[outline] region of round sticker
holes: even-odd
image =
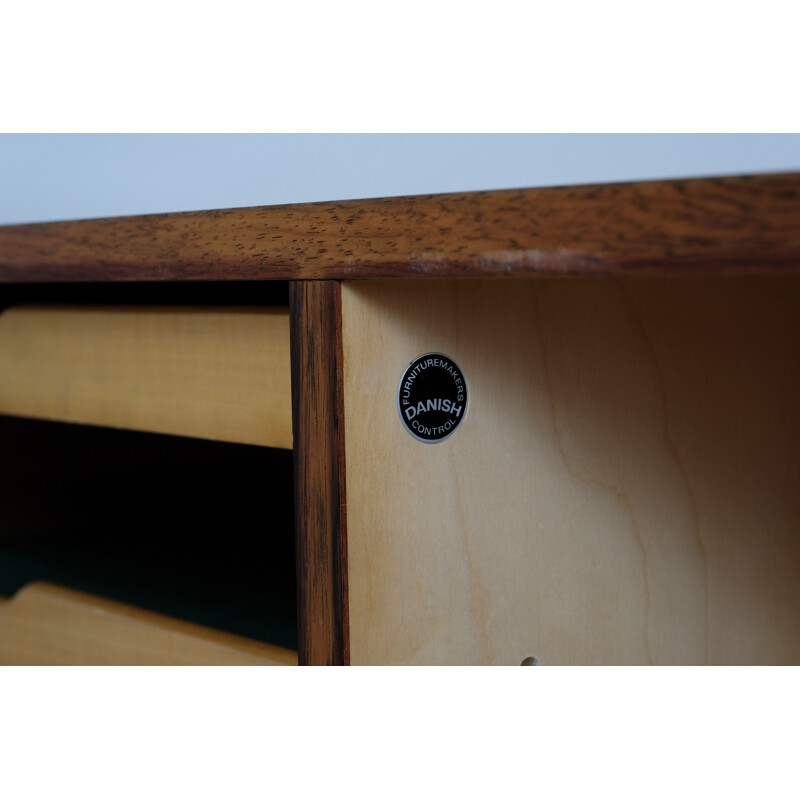
[[[402,375],[398,390],[398,410],[404,426],[413,437],[423,442],[432,443],[442,441],[454,433],[463,420],[467,410],[468,396],[467,384],[462,372],[453,359],[443,354],[434,352],[421,355],[409,364]]]

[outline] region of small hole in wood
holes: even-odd
[[[537,658],[533,657],[534,656],[530,656],[523,659],[520,665],[523,666],[536,666],[540,663]]]

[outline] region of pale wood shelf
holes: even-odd
[[[291,449],[292,439],[288,309],[235,308],[20,306],[7,309],[0,314],[0,413]]]
[[[235,665],[297,665],[297,654],[291,650],[255,641],[135,608],[116,602],[44,583],[28,584],[10,600],[0,601],[0,665]]]

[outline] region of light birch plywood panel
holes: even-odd
[[[566,278],[520,281],[346,282],[342,294],[347,481],[350,648],[352,664],[518,664],[531,655],[544,664],[800,663],[800,286],[797,277]],[[430,350],[445,353],[461,366],[470,387],[470,407],[455,435],[437,445],[420,443],[403,431],[396,407],[398,380],[409,361]]]
[[[290,363],[288,310],[282,309],[222,309],[68,307],[14,307],[0,313],[0,413],[284,448],[292,448]]]
[[[0,602],[0,665],[297,665],[296,653],[283,648],[250,640],[45,583],[29,584],[10,600]]]

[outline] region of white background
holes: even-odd
[[[409,0],[401,4],[341,2],[120,2],[30,0],[5,5],[0,20],[0,130],[22,134],[0,137],[0,224],[17,222],[422,193],[800,169],[800,148],[795,135],[617,136],[614,131],[798,132],[797,3],[694,0],[578,2]],[[415,797],[797,797],[797,729],[800,702],[797,669],[560,669],[197,670],[7,669],[0,674],[0,781],[8,797]],[[288,136],[29,136],[27,131],[283,131]],[[350,136],[349,131],[517,131],[519,136]],[[609,131],[609,136],[562,136],[561,131]],[[342,131],[342,136],[296,136],[295,131]]]

